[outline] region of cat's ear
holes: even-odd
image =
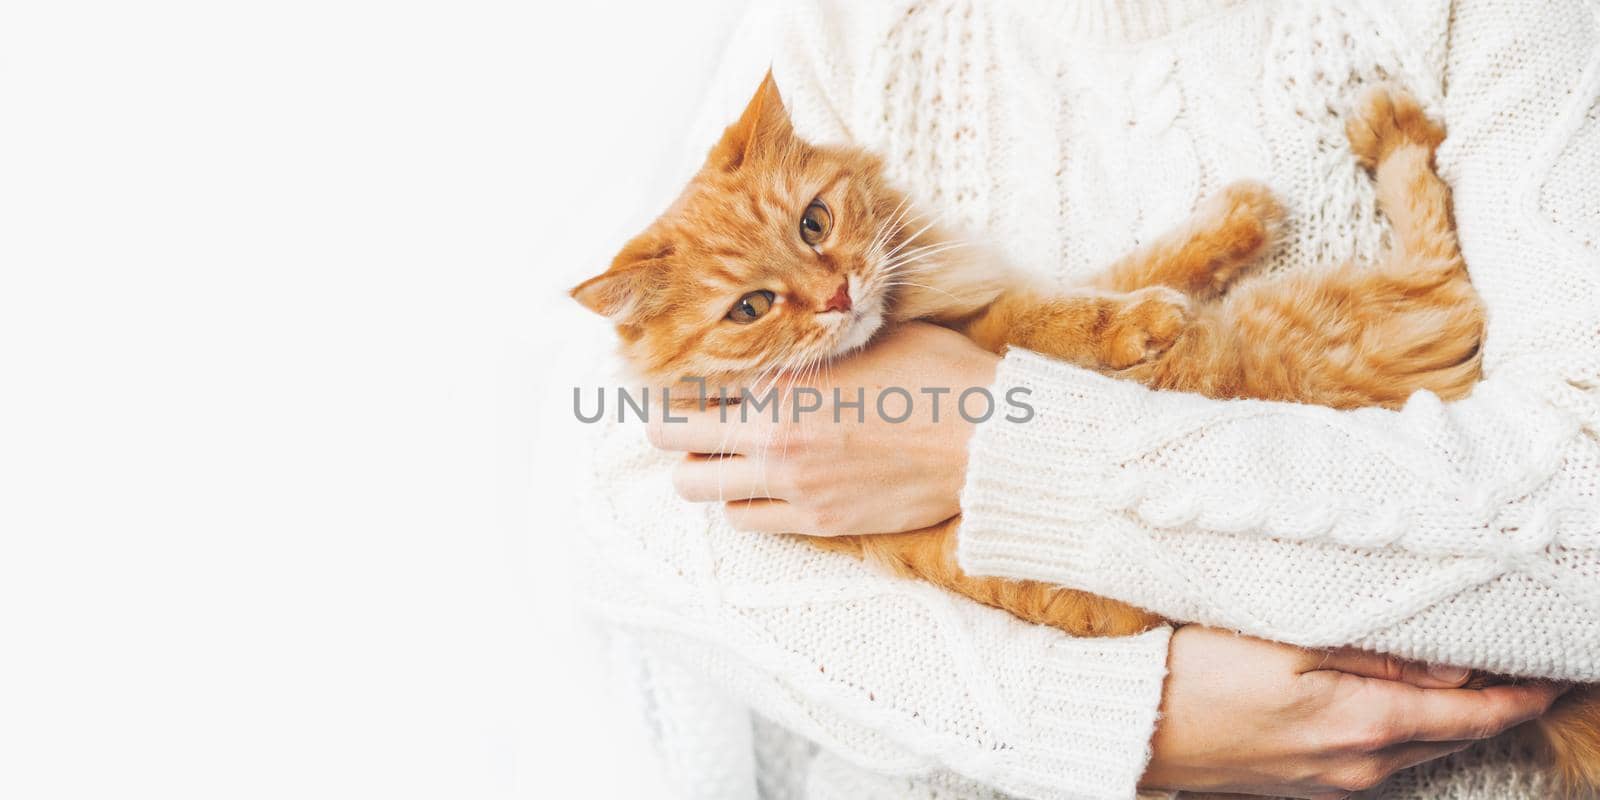
[[[769,70],[738,121],[727,128],[722,138],[713,148],[707,162],[708,166],[727,171],[735,170],[759,154],[793,139],[794,134],[790,118]]]
[[[658,290],[663,268],[675,249],[671,240],[647,230],[629,242],[615,258],[607,271],[580,284],[571,290],[570,295],[586,307],[618,324],[624,324],[637,318],[652,305],[652,299]]]
[[[570,295],[588,309],[619,324],[623,324],[636,316],[641,307],[645,289],[644,268],[635,264],[618,269],[614,268],[581,283],[570,291]]]

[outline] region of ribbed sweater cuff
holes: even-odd
[[[969,466],[961,503],[963,515],[958,544],[959,563],[969,573],[1048,581],[1072,585],[1076,576],[1095,574],[1104,554],[1118,545],[1117,526],[1125,523],[1100,498],[1116,478],[1118,443],[1128,439],[1120,434],[1149,402],[1149,390],[1135,384],[1114,380],[1026,351],[1012,350],[1001,363],[995,381],[996,397],[1020,387],[1027,390],[1026,401],[1036,410],[1032,420],[1013,422],[998,416],[979,425],[969,446]]]
[[[1150,756],[1150,746],[1162,694],[1170,629],[1163,627],[1133,637],[1094,639],[1063,639],[1049,652],[1043,666],[1045,673],[1034,697],[1030,721],[1033,734],[1017,744],[1009,771],[1020,779],[1034,778],[1048,796],[1100,800],[1133,798]]]

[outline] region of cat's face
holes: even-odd
[[[854,149],[813,147],[798,139],[769,76],[737,123],[731,126],[675,205],[623,249],[607,271],[573,289],[573,297],[616,323],[626,357],[646,376],[670,382],[684,376],[721,380],[751,379],[771,369],[800,369],[862,346],[880,329],[894,301],[895,273],[914,259],[912,216],[901,195],[884,184],[878,159]]]

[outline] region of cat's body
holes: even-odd
[[[674,206],[619,254],[609,270],[573,290],[575,298],[616,322],[625,356],[640,372],[664,384],[689,376],[727,383],[803,368],[862,346],[884,325],[920,319],[955,328],[992,352],[1018,346],[1151,386],[1224,398],[1254,398],[1344,407],[1397,406],[1420,389],[1450,400],[1466,395],[1478,378],[1485,315],[1457,247],[1446,186],[1432,170],[1432,154],[1444,134],[1404,92],[1381,88],[1370,92],[1346,126],[1352,150],[1374,177],[1378,204],[1393,226],[1392,246],[1377,263],[1272,281],[1239,281],[1270,247],[1283,211],[1264,185],[1237,182],[1210,199],[1177,230],[1114,262],[1086,286],[1064,292],[1034,288],[919,220],[903,196],[885,183],[878,159],[858,149],[813,147],[795,136],[770,76]],[[1078,637],[1128,635],[1168,622],[1158,615],[1095,595],[1034,582],[970,576],[960,570],[954,553],[959,518],[908,533],[812,538],[819,547],[850,553]],[[1554,759],[1573,787],[1600,787],[1600,692],[1581,686],[1539,724]]]

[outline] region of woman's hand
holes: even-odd
[[[673,474],[677,490],[687,501],[724,503],[730,523],[740,530],[821,535],[902,532],[935,524],[957,514],[967,464],[966,447],[975,425],[957,409],[963,391],[976,387],[987,390],[999,359],[951,330],[920,323],[900,326],[862,352],[827,365],[796,383],[787,375],[774,380],[783,407],[774,423],[771,407],[760,411],[712,408],[685,412],[686,421],[653,420],[649,438],[656,447],[688,454]],[[967,397],[967,415],[979,419],[986,410],[987,391]],[[996,395],[991,414],[1021,414]],[[730,397],[745,388],[761,398],[769,387],[756,387],[729,387]],[[816,392],[791,393],[795,386],[809,386]],[[891,422],[909,408],[905,421]]]
[[[1359,651],[1314,652],[1197,626],[1184,626],[1174,633],[1169,650],[1169,671],[1151,759],[1141,785],[1146,788],[1334,799],[1376,785],[1398,770],[1455,752],[1542,714],[1563,689],[1547,682],[1497,686],[1478,690],[1461,689],[1466,671],[1430,673],[1425,667]]]

